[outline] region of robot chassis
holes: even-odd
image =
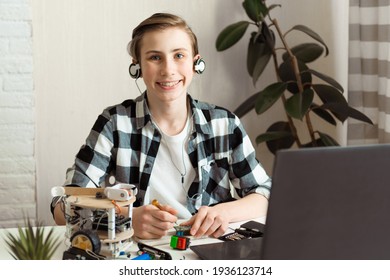
[[[118,184],[112,187],[102,188],[58,187],[52,187],[52,196],[60,196],[64,204],[64,209],[66,224],[66,231],[65,236],[68,241],[67,249],[63,254],[63,259],[80,260],[125,259],[130,257],[128,252],[130,247],[133,243],[132,238],[134,231],[132,227],[132,216],[133,204],[135,201],[136,189],[134,185],[124,184]],[[121,213],[122,209],[127,209],[127,213]]]

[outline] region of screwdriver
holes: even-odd
[[[163,210],[161,205],[157,199],[153,199],[151,204],[155,206],[160,210]]]
[[[151,204],[155,206],[160,210],[164,211],[161,205],[157,199],[153,199],[151,203]],[[175,223],[177,226],[177,221]]]

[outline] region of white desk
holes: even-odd
[[[175,260],[195,260],[199,259],[197,255],[190,249],[184,250],[175,250],[170,247],[170,238],[175,233],[173,229],[168,235],[164,237],[159,239],[147,240],[139,240],[148,245],[158,248],[171,254],[172,258]],[[54,254],[52,259],[58,260],[62,260],[63,252],[69,248],[66,242],[69,242],[65,236],[66,228],[65,226],[57,226],[51,227],[49,226],[44,228],[47,234],[51,228],[54,228],[54,235],[59,236],[62,241],[59,247]],[[18,232],[16,228],[9,228],[7,229],[0,229],[0,260],[13,260],[12,256],[9,254],[7,245],[4,241],[8,231],[14,234]],[[210,243],[223,242],[218,239],[206,237],[198,238],[191,237],[190,246]],[[138,249],[136,242],[130,247],[131,258],[136,257]],[[229,229],[226,233],[230,232],[234,229],[240,227],[238,226],[242,224],[246,221],[241,222],[233,223],[229,225]],[[265,217],[261,217],[255,220],[265,224]]]

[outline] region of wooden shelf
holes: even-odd
[[[115,239],[108,239],[108,235],[107,231],[97,231],[98,235],[101,240],[102,243],[115,243],[129,239],[133,236],[134,232],[134,230],[132,229],[127,230],[122,232],[117,232],[115,235]]]

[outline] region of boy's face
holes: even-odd
[[[184,96],[186,96],[187,89],[191,82],[194,74],[193,66],[194,60],[194,56],[192,52],[192,48],[191,41],[187,33],[180,28],[169,28],[162,31],[155,31],[146,33],[142,39],[140,46],[140,64],[142,71],[142,77],[148,90],[148,96],[152,95],[162,101],[172,101]]]

